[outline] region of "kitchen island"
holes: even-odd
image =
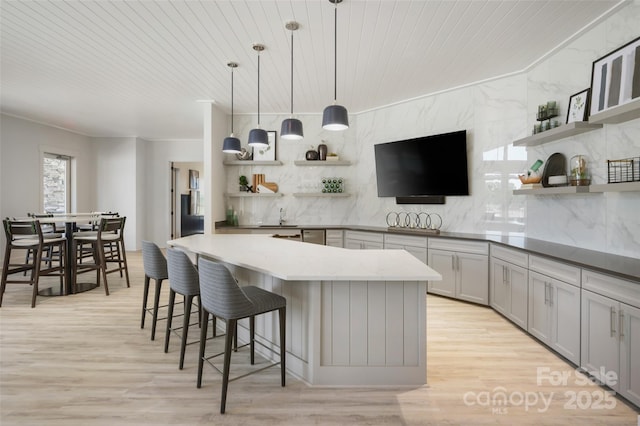
[[[282,295],[287,299],[287,369],[311,385],[368,386],[391,385],[421,385],[426,383],[426,288],[428,280],[441,280],[441,275],[404,251],[363,250],[359,251],[274,238],[269,235],[208,234],[191,236],[169,241],[168,245],[225,263],[241,285],[255,285]],[[274,347],[278,339],[277,315],[267,314],[256,319],[256,335]],[[239,341],[248,341],[248,322],[240,321]]]

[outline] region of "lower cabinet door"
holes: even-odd
[[[640,309],[632,306],[621,303],[618,314],[619,316],[619,329],[622,334],[620,337],[620,388],[619,392],[630,401],[640,407]]]
[[[528,322],[528,270],[522,267],[510,264],[506,272],[507,276],[508,293],[507,304],[507,317],[517,325],[526,330]]]
[[[507,280],[506,276],[507,272],[507,263],[497,259],[492,259],[491,261],[490,294],[490,304],[492,308],[506,316],[508,312],[507,307]]]
[[[605,383],[609,378],[602,375],[612,371],[620,378],[620,346],[618,340],[618,302],[611,299],[582,289],[581,354],[580,366]],[[611,384],[611,388],[618,392],[620,391],[620,381],[618,380],[615,384]]]
[[[549,292],[549,307],[551,311],[551,329],[549,345],[556,351],[576,365],[580,363],[580,289],[574,286],[554,279],[550,283],[551,288]]]
[[[450,297],[456,297],[456,285],[455,256],[454,252],[439,250],[429,250],[429,260],[428,265],[442,275],[442,281],[429,281],[428,286],[428,291],[437,294]]]
[[[481,304],[488,305],[489,301],[488,292],[489,294],[488,275],[488,259],[486,255],[473,254],[467,253],[456,253],[456,257],[455,261],[457,270],[458,282],[456,294],[459,299]]]
[[[530,271],[529,273],[528,296],[528,325],[527,330],[536,338],[547,344],[550,340],[549,331],[550,312],[548,307],[549,299],[549,289],[548,278],[540,274]]]

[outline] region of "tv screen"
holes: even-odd
[[[468,181],[466,141],[466,130],[374,145],[376,170],[378,197],[396,197],[438,195],[469,195]]]

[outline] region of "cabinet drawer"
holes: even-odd
[[[332,229],[328,229],[325,231],[326,239],[338,239],[342,240],[343,236],[343,232],[342,230]]]
[[[436,238],[430,237],[428,240],[428,249],[435,249],[469,253],[476,254],[488,255],[489,251],[489,244],[485,242],[470,241],[444,238]]]
[[[345,231],[345,238],[348,239],[364,241],[376,243],[383,244],[383,234],[370,232],[352,231]]]
[[[507,248],[499,245],[491,244],[491,256],[508,262],[512,264],[526,268],[528,268],[528,254],[524,252],[517,250]]]
[[[640,282],[629,281],[596,272],[590,270],[582,269],[582,287],[593,292],[636,307],[640,308]]]
[[[529,256],[529,269],[559,280],[573,285],[579,287],[581,286],[581,269],[567,264],[554,261],[549,259],[536,256]]]
[[[384,237],[385,246],[389,244],[407,246],[423,248],[427,249],[427,238],[418,236],[408,236],[400,235],[386,234]]]

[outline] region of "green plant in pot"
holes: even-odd
[[[247,176],[241,175],[239,178],[239,189],[241,192],[246,191],[248,190],[247,185],[248,187],[248,181],[246,177]]]

